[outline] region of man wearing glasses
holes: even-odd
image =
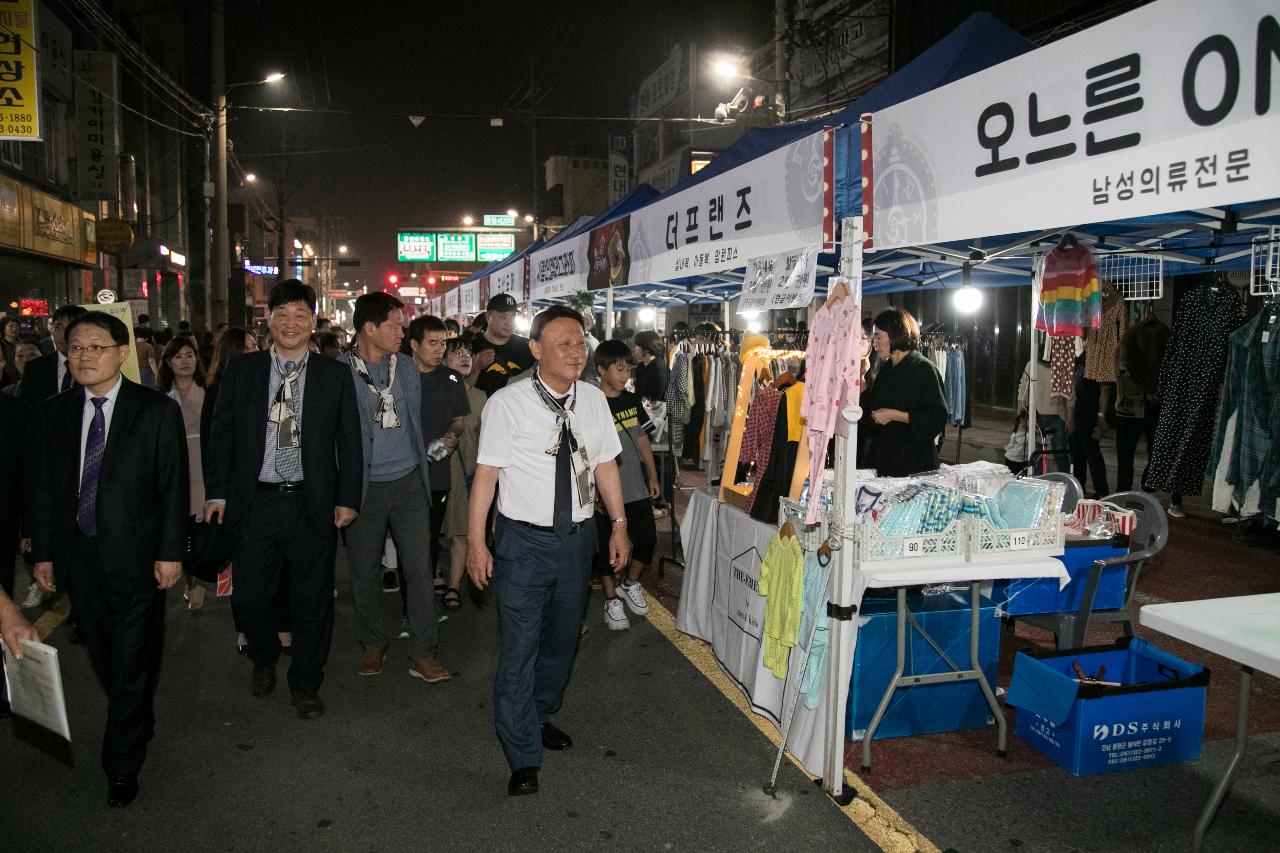
[[[86,309],[77,305],[65,305],[56,309],[50,319],[50,332],[55,350],[28,363],[23,374],[23,380],[19,388],[20,397],[30,405],[34,406],[60,392],[70,389],[75,382],[73,373],[69,370],[66,331],[72,321],[86,313]]]
[[[36,581],[46,592],[65,589],[76,614],[80,634],[109,702],[102,748],[102,764],[108,779],[108,806],[128,806],[138,794],[138,777],[155,724],[153,698],[163,645],[165,592],[179,579],[186,542],[188,475],[185,430],[178,405],[164,395],[126,380],[120,371],[129,354],[129,329],[118,319],[101,312],[87,312],[69,322],[65,332],[69,370],[77,386],[58,394],[43,404],[34,434],[36,474],[34,495],[29,515]]]

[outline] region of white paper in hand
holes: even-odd
[[[14,714],[25,718],[69,740],[71,739],[57,649],[46,644],[20,640],[23,657],[20,661],[12,656],[6,645],[3,649],[9,700]]]

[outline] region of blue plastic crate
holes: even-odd
[[[1018,652],[1006,703],[1017,707],[1015,734],[1076,776],[1083,776],[1174,763],[1199,758],[1202,748],[1206,691],[1210,673],[1206,668],[1182,660],[1136,638],[1121,638],[1114,646],[1094,647],[1032,656]],[[1113,687],[1077,683],[1073,664],[1078,662],[1085,675],[1094,676],[1105,666],[1104,680],[1118,682],[1123,686]]]
[[[875,734],[875,739],[986,727],[994,721],[976,680],[898,688]],[[896,597],[864,597],[846,712],[846,736],[852,740],[860,740],[886,690],[896,665]],[[969,668],[970,592],[908,596],[908,606],[918,622],[960,667]],[[984,596],[980,603],[979,655],[981,667],[994,692],[999,661],[1000,625],[994,603]],[[927,641],[909,626],[904,675],[941,673],[952,671]]]
[[[1093,562],[1125,555],[1127,549],[1108,546],[1089,546],[1085,547],[1067,547],[1059,559],[1068,570],[1071,580],[1065,588],[1059,589],[1058,578],[1039,578],[1000,580],[994,581],[992,596],[1006,614],[1013,616],[1049,613],[1074,612],[1079,609],[1089,569]],[[1124,604],[1128,566],[1111,566],[1102,571],[1095,594],[1093,610],[1119,609]]]

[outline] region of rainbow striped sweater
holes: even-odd
[[[1055,248],[1044,259],[1041,280],[1040,304],[1035,327],[1055,337],[1082,335],[1084,329],[1095,329],[1101,326],[1102,297],[1097,268],[1089,248],[1079,245],[1066,248]]]

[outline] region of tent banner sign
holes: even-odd
[[[459,309],[461,313],[474,314],[480,310],[480,285],[479,280],[472,280],[461,283],[457,289],[459,293]]]
[[[746,267],[749,258],[782,253],[823,242],[831,234],[828,189],[833,185],[832,159],[829,155],[830,130],[816,132],[682,191],[669,194],[631,214],[629,280],[633,283],[657,283]]]
[[[819,247],[815,245],[807,248],[785,253],[749,259],[738,306],[738,313],[807,307],[815,294]]]
[[[517,301],[523,300],[523,280],[524,264],[520,262],[513,262],[492,273],[488,276],[490,284],[490,297],[505,293],[511,293]]]
[[[1197,0],[1158,0],[1064,39],[863,118],[864,214],[868,214],[869,249],[882,250],[1138,217],[1280,197],[1280,158],[1273,156],[1280,133],[1280,25],[1274,0],[1208,3]]]
[[[589,233],[583,233],[566,238],[529,255],[531,279],[531,299],[538,300],[563,298],[588,289],[588,255]]]

